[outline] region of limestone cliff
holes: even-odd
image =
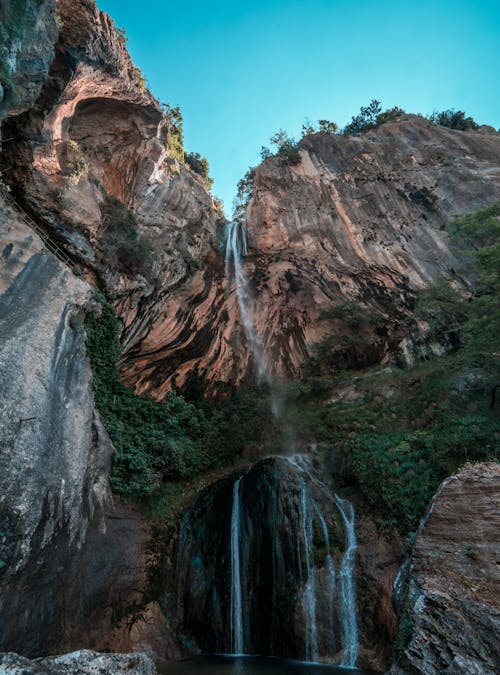
[[[221,215],[207,189],[203,179],[175,156],[170,147],[175,131],[172,123],[146,88],[143,76],[133,64],[125,48],[125,41],[108,16],[97,9],[93,0],[59,0],[57,7],[61,30],[55,48],[55,57],[39,97],[28,111],[4,121],[3,134],[14,141],[4,144],[1,162],[4,178],[10,185],[15,196],[71,258],[87,271],[90,280],[102,286],[118,307],[124,322],[124,342],[132,352],[136,341],[150,332],[150,326],[158,316],[171,315],[168,305],[173,289],[187,286],[197,296],[209,269],[217,244],[217,228]],[[138,236],[155,256],[139,269],[130,269],[135,250],[124,251],[130,262],[126,270],[111,250],[123,249]],[[127,241],[123,223],[128,213],[115,199],[124,203],[135,215],[137,232],[131,232]]]
[[[421,341],[418,328],[403,325],[414,304],[415,291],[427,283],[442,276],[461,284],[457,261],[450,250],[444,228],[453,216],[484,207],[500,197],[500,135],[449,130],[417,116],[406,116],[355,138],[321,133],[306,137],[299,144],[300,162],[291,164],[279,157],[268,158],[254,171],[252,193],[247,209],[249,248],[245,263],[254,298],[253,319],[272,370],[277,374],[298,377],[306,358],[326,335],[335,336],[340,359],[352,367],[363,367],[390,360],[399,352],[409,360]],[[197,370],[214,388],[228,382],[238,383],[252,365],[237,307],[234,287],[225,285],[220,257],[213,257],[213,263],[181,288],[165,305],[165,311],[150,323],[150,331],[125,342],[124,372],[129,382],[141,390],[159,396],[176,375],[182,383],[188,370]],[[367,325],[354,331],[342,316],[319,321],[321,314],[353,302],[368,320]]]
[[[486,463],[472,466],[445,481],[434,498],[417,535],[412,555],[408,580],[404,586],[408,598],[400,609],[407,612],[406,621],[410,623],[411,639],[402,656],[390,672],[398,675],[421,673],[436,675],[447,672],[459,675],[492,675],[498,671],[500,614],[498,603],[500,580],[497,543],[499,527],[500,469],[498,464]]]

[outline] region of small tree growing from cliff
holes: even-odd
[[[184,153],[184,160],[187,165],[196,173],[200,175],[204,180],[209,190],[213,184],[213,179],[209,175],[209,165],[208,160],[197,152],[192,152],[190,153]]]
[[[354,135],[367,131],[389,121],[396,119],[406,112],[398,107],[394,107],[383,112],[380,101],[373,99],[368,106],[361,107],[360,113],[352,118],[351,122],[344,128],[342,133],[347,136]]]
[[[477,129],[479,126],[472,117],[466,117],[464,111],[451,109],[439,112],[435,111],[430,115],[429,119],[438,125],[464,131]]]
[[[283,158],[286,163],[293,164],[301,163],[300,154],[295,139],[289,136],[285,131],[281,129],[270,138],[270,143],[277,147],[277,155]]]

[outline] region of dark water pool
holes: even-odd
[[[274,658],[254,657],[250,656],[244,657],[222,656],[218,657],[198,657],[184,661],[168,663],[159,670],[164,675],[299,675],[369,675],[368,672],[356,669],[336,667],[327,665],[313,664],[290,660]]]

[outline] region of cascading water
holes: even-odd
[[[231,636],[231,650],[233,654],[244,654],[243,626],[243,617],[241,575],[240,544],[240,507],[241,509],[239,490],[241,478],[235,481],[233,488],[233,500],[231,520],[231,607],[230,614]]]
[[[324,516],[320,509],[316,507],[316,513],[321,525],[322,529],[327,553],[325,561],[326,563],[326,580],[328,604],[328,633],[330,637],[330,647],[333,640],[333,624],[334,610],[335,588],[335,566],[331,551],[328,530]]]
[[[340,570],[340,584],[341,602],[340,609],[343,643],[343,656],[341,665],[352,667],[356,665],[358,653],[358,637],[357,616],[356,595],[353,575],[357,542],[354,528],[355,520],[354,506],[349,502],[335,495],[335,500],[344,522],[347,540],[347,548],[344,554]]]
[[[304,547],[306,570],[305,588],[303,595],[303,605],[306,621],[306,633],[305,637],[306,653],[306,660],[318,661],[318,648],[317,635],[316,612],[315,571],[312,558],[312,545],[313,515],[308,506],[308,499],[307,488],[304,479],[301,479],[301,519]]]
[[[272,384],[267,363],[261,342],[255,330],[254,324],[250,315],[250,303],[251,297],[247,279],[241,258],[246,255],[247,249],[246,231],[243,223],[236,220],[227,224],[226,231],[225,277],[231,280],[231,273],[233,269],[238,304],[246,338],[255,361],[259,378],[264,378],[268,384]]]

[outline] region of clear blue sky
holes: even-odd
[[[99,6],[113,17],[117,26],[126,30],[131,55],[146,77],[149,88],[160,101],[180,105],[183,113],[186,149],[207,156],[215,182],[213,192],[224,200],[226,211],[230,213],[237,183],[249,166],[258,164],[261,145],[269,145],[268,138],[280,128],[297,137],[304,119],[328,118],[342,126],[374,97],[382,101],[384,108],[397,105],[411,112],[427,113],[448,108],[462,109],[481,123],[500,127],[500,0],[261,0],[205,1],[193,0],[98,0]]]

